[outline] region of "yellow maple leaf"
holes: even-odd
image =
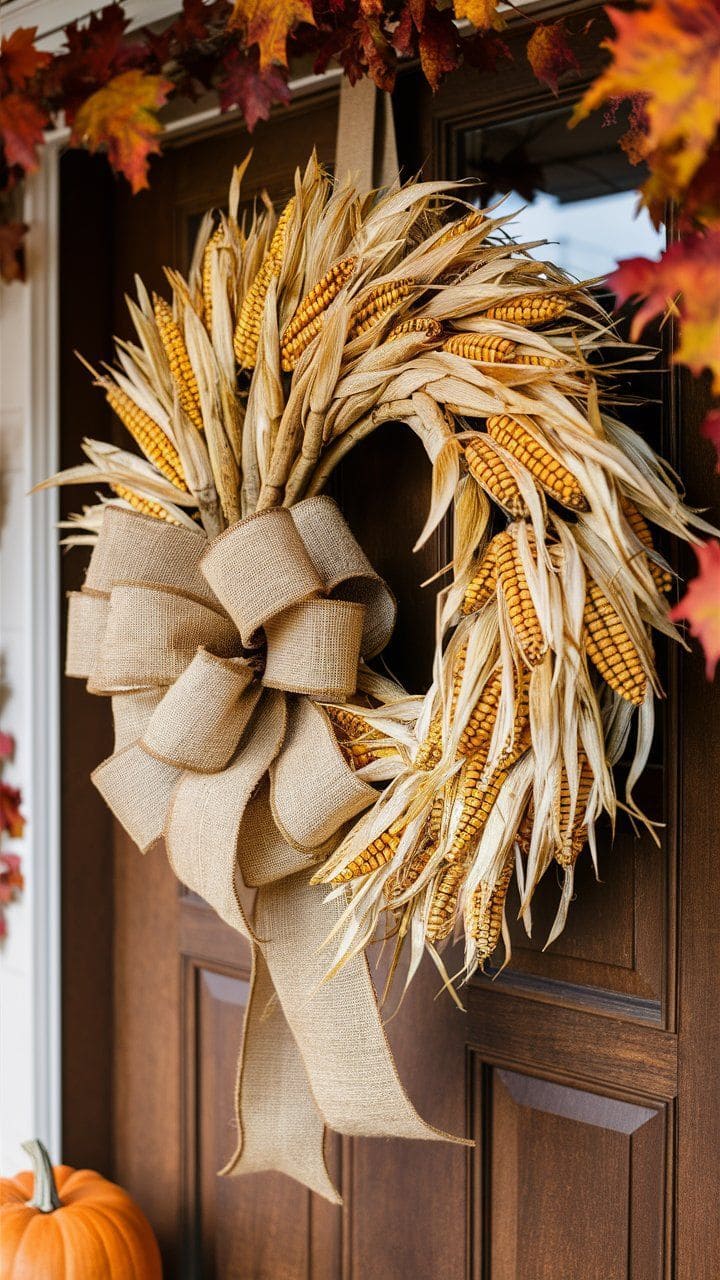
[[[259,48],[260,68],[264,68],[274,62],[287,66],[287,40],[294,26],[301,22],[315,24],[310,0],[235,0],[229,23],[230,28],[243,27],[248,45],[257,44]]]
[[[680,196],[703,162],[720,123],[720,27],[715,0],[654,0],[650,4],[631,12],[607,9],[615,28],[616,39],[604,42],[614,57],[605,71],[594,81],[575,110],[571,123],[575,124],[604,102],[630,98],[642,101],[647,127],[642,149],[653,171],[661,171],[667,196]]]
[[[128,179],[134,193],[148,186],[147,176],[149,155],[160,152],[159,140],[163,127],[157,117],[157,111],[165,102],[174,85],[162,76],[145,74],[135,68],[116,76],[83,103],[76,114],[72,131],[72,142],[93,151],[106,148],[110,164]]]
[[[453,7],[455,15],[458,20],[466,19],[479,30],[502,30],[505,26],[505,21],[497,11],[499,0],[453,0]]]

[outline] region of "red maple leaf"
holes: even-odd
[[[0,278],[7,283],[17,280],[25,280],[25,268],[23,239],[28,230],[27,224],[18,222],[0,223]],[[3,749],[3,742],[8,739],[8,735],[0,733],[0,761],[7,753]]]
[[[37,32],[37,27],[25,28],[21,27],[12,32],[10,36],[0,38],[0,92],[5,92],[8,86],[16,89],[23,88],[42,69],[51,62],[51,54],[37,49],[34,43]]]
[[[289,103],[290,95],[285,70],[272,65],[260,70],[258,49],[246,52],[235,46],[225,56],[222,62],[222,73],[217,85],[220,107],[223,113],[239,106],[250,132],[260,120],[268,120],[273,103]]]
[[[397,67],[397,56],[378,19],[374,17],[368,17],[361,14],[358,18],[355,25],[359,38],[359,42],[369,75],[377,87],[390,94],[394,89]]]
[[[450,9],[443,10],[427,9],[418,39],[419,53],[422,70],[433,91],[437,90],[445,74],[453,70],[458,66],[460,58],[460,42]]]
[[[709,411],[704,420],[700,429],[701,435],[710,440],[715,447],[718,456],[717,459],[716,470],[720,475],[720,407],[715,407]]]
[[[700,571],[697,577],[690,581],[685,595],[670,611],[670,617],[674,620],[684,619],[688,621],[691,633],[700,640],[705,653],[707,678],[712,680],[720,657],[720,542],[714,539],[695,548]]]
[[[720,226],[703,234],[695,234],[670,246],[656,262],[643,258],[628,259],[620,262],[608,281],[620,304],[633,296],[646,299],[634,317],[631,334],[634,341],[651,319],[676,305],[680,318],[680,339],[673,358],[699,375],[707,366],[712,372],[715,390],[720,392]]]
[[[48,122],[48,117],[43,109],[29,98],[18,92],[11,92],[0,99],[0,137],[3,143],[7,162],[10,166],[17,165],[27,173],[37,170],[39,162],[37,148],[44,138],[44,130]]]
[[[529,63],[537,79],[548,86],[554,94],[558,95],[558,79],[568,71],[580,71],[580,66],[578,60],[568,41],[565,23],[561,20],[550,24],[541,23],[536,26],[528,42],[526,52]]]
[[[0,762],[11,759],[13,757],[15,749],[15,741],[12,735],[0,731]]]
[[[0,780],[0,833],[5,832],[12,838],[18,838],[22,836],[25,824],[25,820],[20,811],[22,801],[21,792]]]

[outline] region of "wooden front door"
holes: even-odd
[[[332,1138],[330,1158],[346,1204],[335,1209],[279,1174],[225,1180],[216,1175],[234,1148],[234,1076],[249,978],[248,948],[201,901],[180,889],[159,849],[143,860],[95,798],[86,774],[110,748],[109,710],[77,685],[65,689],[64,772],[65,1159],[99,1166],[135,1194],[160,1236],[168,1277],[216,1280],[609,1280],[713,1280],[720,1272],[720,1224],[716,1198],[720,1120],[714,1077],[720,1034],[716,979],[720,964],[716,911],[720,874],[713,838],[720,751],[718,690],[706,684],[698,657],[665,659],[667,696],[643,797],[647,812],[661,823],[661,850],[623,825],[601,851],[601,884],[584,868],[566,932],[548,952],[542,950],[559,888],[549,876],[535,910],[533,940],[514,928],[512,965],[495,981],[478,977],[466,991],[466,1015],[437,993],[437,976],[428,963],[388,1030],[403,1078],[423,1117],[477,1142],[472,1152],[440,1144]],[[396,104],[402,154],[411,170],[425,158],[434,175],[483,177],[487,193],[520,187],[531,203],[520,229],[539,217],[555,228],[570,270],[600,275],[617,256],[643,250],[625,192],[633,183],[618,157],[616,135],[594,126],[568,135],[566,118],[581,81],[554,101],[523,70],[522,42],[511,70],[456,79],[433,100],[411,72],[399,86]],[[136,270],[151,287],[163,290],[162,264],[185,264],[198,217],[224,200],[230,167],[244,155],[248,139],[235,125],[176,142],[154,168],[151,192],[130,200],[87,156],[66,156],[63,178],[63,462],[76,461],[80,436],[111,430],[98,398],[68,355],[75,346],[97,360],[107,355],[110,333],[127,331],[122,299]],[[427,687],[433,641],[434,601],[418,585],[444,563],[443,539],[418,558],[410,550],[424,519],[429,479],[421,451],[404,428],[389,426],[364,445],[338,483],[338,497],[356,533],[399,597],[400,621],[387,661],[410,689]],[[251,183],[282,199],[312,144],[327,163],[333,156],[337,97],[332,90],[257,127]],[[686,476],[691,502],[707,506],[710,462],[696,435],[700,405],[660,363],[633,392],[661,399],[630,414]],[[65,568],[68,587],[82,575],[77,555]]]

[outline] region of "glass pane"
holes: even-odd
[[[664,244],[664,232],[655,231],[645,210],[636,215],[637,197],[635,189],[644,176],[640,168],[632,166],[618,144],[625,126],[621,123],[604,124],[599,116],[569,130],[570,108],[560,108],[541,114],[468,129],[463,137],[461,177],[476,177],[483,182],[478,202],[495,205],[502,194],[509,193],[502,211],[518,213],[510,228],[515,239],[551,241],[553,261],[577,278],[605,277],[620,257],[639,255],[655,256]],[[548,247],[536,249],[533,256],[548,256]]]

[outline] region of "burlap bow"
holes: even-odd
[[[177,876],[250,940],[253,952],[252,986],[246,1014],[237,1090],[238,1149],[225,1172],[283,1171],[334,1202],[340,1201],[326,1170],[323,1149],[324,1125],[349,1135],[449,1138],[420,1120],[401,1086],[384,1032],[366,960],[357,956],[330,981],[324,981],[328,961],[321,948],[342,908],[309,882],[313,867],[350,820],[373,802],[377,793],[347,766],[320,702],[346,700],[356,689],[359,659],[373,657],[385,646],[394,626],[395,604],[330,498],[316,496],[290,509],[275,508],[236,524],[209,545],[202,535],[109,505],[82,591],[71,595],[66,673],[87,679],[89,691],[112,697],[116,739],[114,754],[93,773],[93,780],[120,823],[144,852],[161,836]]]

